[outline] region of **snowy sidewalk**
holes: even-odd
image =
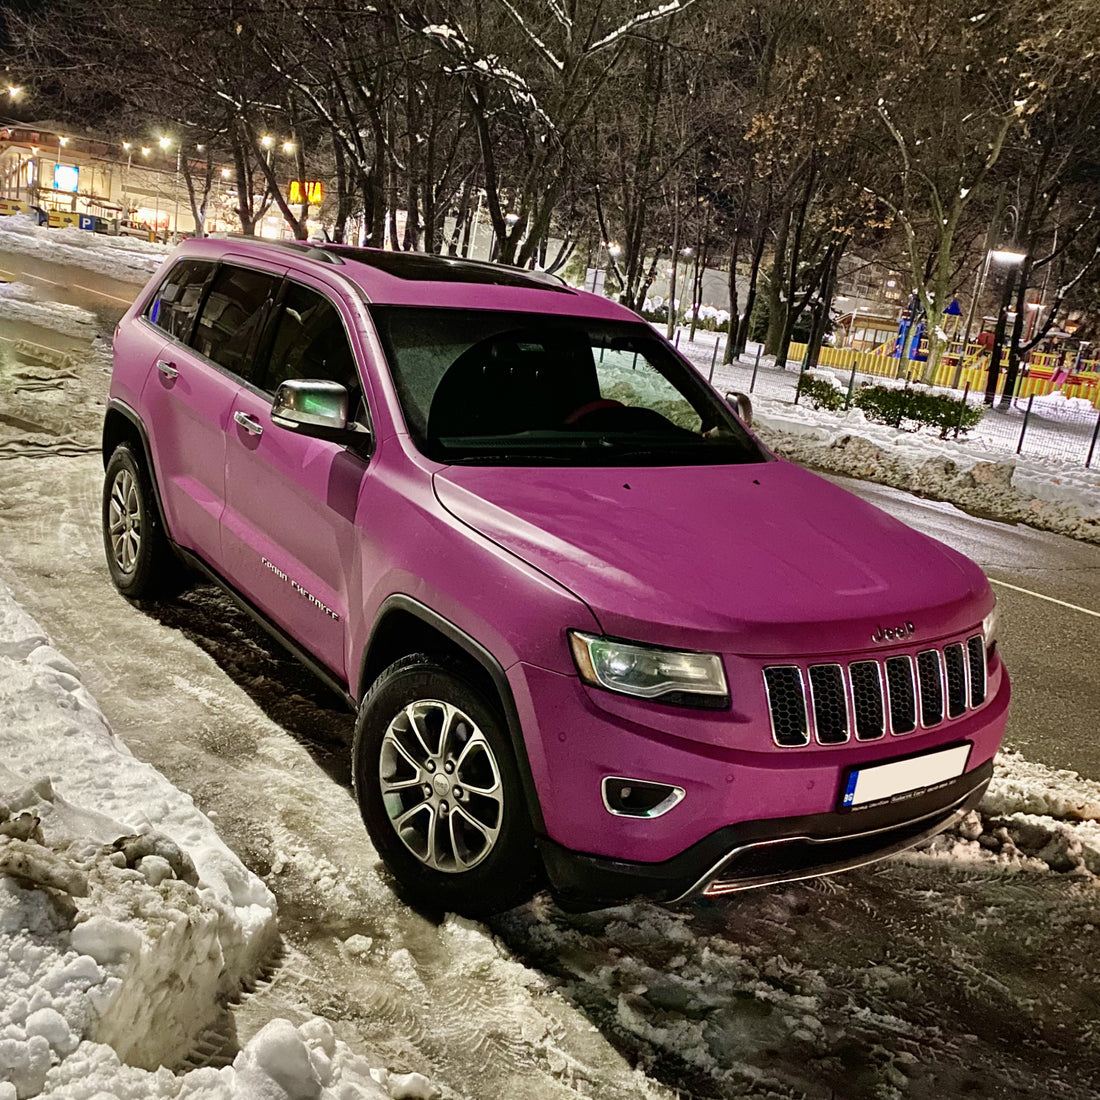
[[[227,1002],[249,987],[277,948],[276,906],[270,891],[222,842],[209,819],[150,765],[140,762],[115,738],[75,667],[57,651],[0,580],[0,796],[0,1100],[35,1097],[224,1098],[430,1097],[438,1093],[421,1074],[391,1075],[350,1052],[321,1018],[296,1028],[283,1019],[270,1022],[225,1069],[196,1069],[179,1078],[163,1066],[178,1065],[217,1021]]]

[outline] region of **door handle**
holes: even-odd
[[[156,362],[156,368],[164,377],[170,380],[178,377],[179,372],[172,363],[159,358]]]
[[[243,411],[238,411],[233,414],[233,420],[250,434],[257,436],[263,435],[263,426],[251,416]]]

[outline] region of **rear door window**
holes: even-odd
[[[152,323],[177,339],[187,341],[202,298],[203,291],[215,268],[215,264],[210,261],[189,259],[180,261],[173,266],[146,310],[146,315]]]
[[[203,355],[225,369],[254,384],[251,355],[259,333],[269,313],[282,276],[226,264],[219,267],[208,292],[191,339],[192,346]]]

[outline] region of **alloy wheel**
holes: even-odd
[[[108,532],[115,564],[123,573],[130,574],[135,570],[141,546],[142,530],[142,517],[139,493],[136,480],[128,469],[120,469],[117,473],[111,488],[108,518]]]
[[[498,763],[484,734],[469,716],[446,701],[426,699],[409,703],[391,720],[383,738],[379,764],[379,780],[385,811],[396,834],[411,853],[428,868],[447,873],[461,873],[478,865],[491,853],[499,837],[504,811],[504,795]]]

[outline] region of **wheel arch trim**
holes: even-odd
[[[545,825],[537,790],[531,769],[519,714],[505,670],[499,661],[483,644],[432,608],[403,593],[396,593],[386,598],[379,608],[359,665],[359,692],[362,697],[369,685],[366,681],[366,673],[373,648],[388,618],[395,613],[407,614],[435,630],[480,666],[492,681],[505,719],[505,725],[513,750],[533,828],[537,836],[545,836]]]
[[[147,430],[139,414],[130,406],[117,398],[110,398],[107,405],[101,441],[101,457],[105,469],[116,446],[108,446],[108,430],[113,420],[113,414],[127,421],[139,438],[146,467],[152,487],[159,518],[166,534],[165,513]]]

